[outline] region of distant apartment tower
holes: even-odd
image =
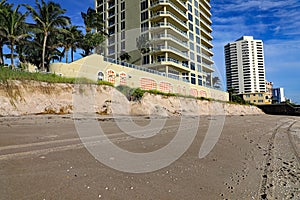
[[[281,103],[286,101],[286,99],[284,95],[284,88],[273,88],[272,91],[272,97],[273,103]]]
[[[252,36],[244,36],[234,42],[226,44],[224,49],[225,53],[225,58],[227,86],[228,89],[234,89],[234,92],[240,94],[249,93],[266,92],[265,68],[264,63],[264,57],[263,44],[262,40],[254,40]]]
[[[195,85],[212,86],[213,61],[212,59],[213,53],[211,19],[210,4],[210,0],[107,0],[95,0],[95,4],[97,12],[102,13],[105,24],[105,28],[109,35],[105,42],[106,47],[103,52],[104,56],[119,60],[120,56],[126,51],[131,57],[130,62],[165,73],[167,77],[178,78]],[[142,52],[137,41],[144,41],[143,47],[147,47]]]

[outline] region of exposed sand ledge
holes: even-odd
[[[114,88],[102,85],[84,85],[62,84],[57,84],[33,81],[17,81],[13,80],[0,84],[0,116],[15,116],[33,114],[70,114],[76,112],[80,112],[96,113],[106,115],[112,114],[121,115],[154,115],[167,116],[190,115],[257,115],[264,114],[260,109],[254,106],[238,105],[211,101],[189,99],[180,97],[167,97],[159,95],[155,95],[146,93],[140,102],[128,102],[125,97]]]

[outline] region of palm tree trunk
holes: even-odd
[[[44,37],[43,47],[42,56],[42,63],[41,70],[44,71],[45,71],[45,57],[46,45],[48,34],[46,31],[44,34]]]
[[[68,63],[68,53],[69,49],[67,48],[65,49],[66,63]]]
[[[10,47],[11,53],[11,65],[13,69],[14,67],[14,41],[11,41],[11,49]]]
[[[73,63],[74,61],[74,50],[72,46],[71,48],[71,59]]]
[[[3,50],[3,42],[0,38],[0,65],[2,65],[3,64],[4,66]]]

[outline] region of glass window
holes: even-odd
[[[196,27],[196,34],[199,35],[200,35],[200,31],[198,27]]]
[[[193,31],[193,24],[191,23],[189,23],[189,30],[192,31]]]
[[[197,64],[197,71],[199,72],[203,71],[201,69],[201,65],[199,64]]]
[[[121,22],[121,30],[124,30],[125,28],[125,21]]]
[[[188,13],[188,19],[191,21],[193,21],[193,17],[191,13]]]
[[[198,75],[198,85],[202,86],[202,76],[200,75]]]
[[[122,12],[121,15],[121,20],[125,19],[125,12]]]
[[[195,21],[196,25],[200,26],[199,21],[200,20],[195,17]]]
[[[199,11],[196,9],[194,9],[194,12],[195,16],[199,16]]]
[[[190,50],[193,50],[194,52],[194,46],[193,42],[190,42]]]
[[[189,39],[193,41],[194,41],[194,37],[193,33],[189,32]]]
[[[192,52],[190,52],[190,59],[193,60],[195,59],[194,53]]]
[[[122,2],[121,5],[121,10],[125,10],[125,2]]]
[[[201,52],[200,48],[201,47],[197,45],[196,48],[197,53],[200,53]]]
[[[192,11],[192,7],[189,3],[188,5],[188,9],[191,13]]]
[[[148,1],[145,1],[141,2],[141,11],[142,11],[148,8]]]
[[[196,37],[196,40],[197,44],[200,44],[200,39],[197,35]]]
[[[146,12],[141,13],[141,21],[147,20],[148,18],[148,11],[144,11]]]
[[[190,64],[191,67],[190,68],[191,70],[195,70],[195,64],[196,63],[192,62]]]
[[[196,78],[195,74],[191,73],[191,82],[192,84],[196,84]]]

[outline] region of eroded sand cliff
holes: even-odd
[[[146,93],[140,101],[127,101],[126,97],[120,93],[114,88],[103,85],[87,85],[59,84],[31,81],[8,81],[0,84],[0,116],[35,114],[64,114],[78,112],[89,112],[101,114],[130,115],[161,115],[165,116],[184,115],[208,115],[212,114],[221,115],[247,115],[264,114],[260,109],[254,106],[238,105],[212,101],[200,100],[178,97],[169,97],[151,94]]]

